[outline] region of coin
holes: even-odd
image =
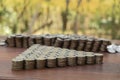
[[[47,66],[48,68],[52,68],[58,66],[56,65],[57,61],[56,63],[56,58],[52,57],[48,57],[47,60]]]
[[[15,39],[16,47],[18,48],[22,48],[23,44],[23,36],[21,35],[16,35]]]
[[[35,39],[36,44],[40,44],[43,45],[43,37],[41,35],[37,35]]]
[[[10,35],[12,36],[8,36],[6,40],[7,46],[10,47],[15,47],[15,35]]]
[[[23,59],[12,59],[12,70],[23,70],[24,66],[24,62]]]
[[[63,67],[67,66],[67,58],[63,56],[60,57],[59,55],[57,59],[57,64],[59,67]]]
[[[86,61],[86,56],[83,54],[79,54],[77,57],[77,64],[80,65],[85,65]]]
[[[28,48],[28,42],[29,36],[27,35],[23,35],[23,46],[24,48]]]
[[[35,36],[33,35],[31,36],[30,37],[28,41],[30,41],[28,43],[29,47],[36,43],[35,40]]]
[[[35,69],[35,59],[30,58],[26,58],[28,59],[25,59],[25,68],[26,70]]]
[[[70,49],[76,49],[78,45],[79,39],[77,38],[72,38],[71,40]]]
[[[36,68],[38,69],[42,69],[46,67],[46,59],[41,57],[39,58],[37,58],[36,61]]]
[[[67,62],[68,66],[73,66],[77,65],[76,61],[76,57],[74,56],[68,56],[67,58]]]
[[[95,55],[89,55],[91,54],[87,55],[86,54],[86,59],[87,57],[86,62],[88,64],[95,64]]]
[[[98,64],[102,64],[103,62],[103,54],[96,53],[95,56],[95,63]]]
[[[57,38],[54,45],[56,47],[62,47],[63,43],[63,39],[59,38]]]

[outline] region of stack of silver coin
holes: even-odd
[[[70,44],[70,40],[71,39],[67,38],[65,40],[64,38],[63,47],[64,48],[70,49],[69,48]]]
[[[15,39],[16,36],[14,35],[10,35],[12,36],[8,36],[6,40],[7,46],[10,47],[15,47],[16,46]]]
[[[49,68],[53,68],[57,66],[56,58],[51,56],[49,57],[47,57],[47,67]]]
[[[91,51],[93,44],[93,39],[89,38],[88,38],[86,42],[86,44],[84,50],[84,51],[88,52]]]
[[[45,36],[44,39],[44,45],[51,46],[52,41],[52,37],[50,36]]]
[[[44,57],[40,57],[36,59],[36,68],[38,69],[42,69],[46,67],[46,59]]]
[[[78,45],[79,39],[78,38],[74,38],[74,36],[71,40],[70,49],[76,49]]]
[[[69,52],[65,50],[67,49],[64,49],[60,51],[61,52],[56,55],[57,59],[57,66],[59,67],[63,67],[67,66],[67,59],[65,55],[65,54]]]
[[[23,48],[28,48],[28,44],[29,36],[27,35],[23,35]]]
[[[23,70],[24,68],[24,60],[23,59],[19,59],[16,58],[12,59],[12,70]]]
[[[83,51],[85,47],[86,43],[86,38],[85,37],[81,37],[78,44],[77,50],[79,51]]]
[[[35,59],[33,58],[29,58],[25,59],[25,69],[27,70],[31,69],[35,69]]]
[[[76,61],[77,63],[77,58],[74,54],[74,51],[70,51],[67,57],[67,62],[68,66],[76,66],[77,65]]]
[[[104,39],[100,39],[86,36],[80,35],[82,36],[76,35],[63,35],[59,34],[55,35],[51,34],[44,34],[40,35],[24,35],[26,36],[22,35],[15,35],[7,37],[7,39],[5,41],[7,45],[7,46],[12,47],[24,47],[24,48],[32,46],[34,44],[39,44],[44,45],[57,47],[71,49],[81,51],[85,51],[100,52],[106,52],[107,50],[107,46],[111,44],[112,43],[108,40]]]
[[[63,39],[59,38],[57,38],[54,45],[56,47],[62,47],[63,43]]]
[[[39,35],[37,35],[35,39],[36,44],[40,44],[43,45],[43,36]]]
[[[111,44],[109,40],[103,39],[101,39],[102,41],[100,48],[100,50],[98,51],[102,52],[106,52],[107,50],[107,45],[110,45]]]
[[[81,54],[78,54],[77,57],[77,64],[80,65],[85,65],[86,63],[86,56],[83,51],[82,53],[81,51]]]
[[[86,52],[86,56],[87,60],[86,58],[86,64],[95,64],[95,56],[92,52],[88,52],[87,54]]]
[[[95,39],[93,45],[92,52],[98,52],[101,44],[101,40],[99,39]]]
[[[21,35],[17,35],[15,38],[16,47],[18,48],[22,48],[23,44],[23,36]]]
[[[20,70],[24,69],[28,70],[32,69],[36,69],[51,68],[58,67],[73,66],[80,65],[91,64],[89,65],[94,64],[102,64],[103,62],[103,54],[96,53],[90,52],[79,51],[66,49],[60,48],[59,47],[45,46],[38,44],[36,44],[30,47],[25,51],[20,54],[12,60],[12,69],[15,70]]]
[[[29,47],[36,43],[35,40],[36,36],[32,35],[29,39],[28,41]]]
[[[96,60],[95,58],[95,63],[98,64],[102,64],[103,62],[103,54],[96,53],[95,56]]]

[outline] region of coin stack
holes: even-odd
[[[76,49],[78,45],[79,39],[77,38],[72,38],[71,40],[70,49]]]
[[[77,59],[75,55],[74,54],[72,50],[67,57],[67,62],[68,66],[76,66],[78,64],[76,63],[77,61],[76,62]],[[71,52],[72,52],[72,53],[71,54]]]
[[[15,47],[15,35],[10,35],[12,36],[8,36],[6,40],[6,43],[8,47]]]
[[[52,41],[52,37],[50,36],[45,36],[44,39],[44,45],[51,46]]]
[[[54,45],[56,47],[62,47],[63,43],[63,39],[59,38],[57,38]]]
[[[85,37],[81,37],[79,40],[78,46],[77,49],[79,51],[83,51],[85,47],[86,43],[86,38]]]
[[[87,60],[86,59],[86,64],[95,64],[95,55],[91,54],[87,54],[86,56]]]
[[[85,51],[89,52],[90,51],[91,51],[93,44],[92,46],[93,42],[93,39],[89,39],[91,38],[87,39],[86,44],[84,50]]]
[[[29,47],[36,43],[35,40],[36,37],[34,35],[30,37],[29,40]]]
[[[27,35],[23,35],[23,48],[28,48],[28,42],[29,36]]]
[[[70,40],[71,39],[67,38],[65,40],[64,38],[63,47],[64,48],[70,49],[69,48],[70,44]]]
[[[92,52],[98,52],[100,47],[101,41],[100,39],[95,39],[94,42],[92,50]]]
[[[33,35],[28,37],[27,35],[23,36],[25,35],[21,36],[23,35],[14,35],[7,38],[6,41],[5,41],[8,46],[13,47],[23,47],[25,48],[30,46],[34,44],[39,44],[43,45],[52,46],[63,48],[71,49],[81,51],[85,51],[100,52],[98,51],[103,52],[107,51],[106,50],[106,46],[110,44],[111,44],[110,41],[103,39],[96,39],[92,37],[75,35],[64,35],[60,34],[52,35],[48,34],[45,34],[41,35]],[[24,37],[23,38],[23,39],[20,38]],[[16,39],[17,37],[17,41]]]
[[[22,48],[23,44],[23,36],[21,35],[17,35],[15,38],[16,47],[18,48]]]
[[[67,58],[65,57],[65,53],[67,53],[67,51],[65,49],[60,51],[62,52],[58,55],[56,56],[58,56],[57,59],[57,66],[59,67],[63,67],[67,66]]]
[[[102,64],[103,60],[103,54],[96,53],[90,52],[78,51],[74,50],[64,49],[56,47],[48,46],[43,46],[39,44],[36,44],[30,47],[25,51],[20,54],[15,58],[12,61],[12,69],[15,70],[20,70],[27,69],[25,70],[36,69],[34,68],[38,69],[49,68],[59,67],[72,66],[80,65],[91,64],[89,65],[94,64]]]
[[[109,40],[103,39],[101,39],[102,41],[100,48],[100,52],[106,52],[107,50],[107,45],[110,45],[111,44]]]
[[[82,53],[83,54],[78,54],[77,59],[77,64],[80,65],[85,65],[86,61],[86,56]]]
[[[53,68],[57,66],[56,62],[57,64],[56,59],[55,57],[51,57],[51,56],[47,58],[47,67],[49,68]]]
[[[37,35],[39,36],[36,36],[35,40],[36,44],[40,44],[43,45],[43,37],[41,35]]]
[[[44,57],[40,57],[36,59],[36,68],[38,69],[42,69],[46,67],[46,59]]]
[[[95,63],[98,64],[102,64],[103,62],[103,54],[98,54],[100,53],[97,54],[96,52],[95,56],[96,60],[95,58]]]
[[[27,70],[36,68],[35,67],[35,59],[29,58],[25,60],[25,69]]]
[[[18,59],[16,58],[12,60],[12,70],[23,70],[24,66],[24,62],[23,59]]]

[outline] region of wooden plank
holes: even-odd
[[[120,55],[118,54],[105,54],[104,60],[104,64],[100,65],[94,65],[78,66],[72,67],[56,68],[49,69],[36,70],[14,71],[11,70],[11,59],[15,57],[15,56],[19,54],[26,49],[16,48],[0,47],[0,79],[29,79],[27,80],[31,79],[48,80],[81,80],[79,79],[84,80],[119,80],[120,78]]]

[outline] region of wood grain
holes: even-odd
[[[16,71],[12,71],[11,68],[11,59],[18,55],[19,54],[26,49],[14,48],[10,48],[1,46],[0,49],[0,80],[2,79],[7,80],[120,80],[120,54],[109,54],[105,53],[104,62],[102,65],[88,65],[84,66],[68,67],[60,68],[56,68],[37,70],[30,70]]]

